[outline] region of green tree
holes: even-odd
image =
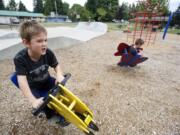
[[[0,0],[0,10],[4,10],[5,9],[4,2],[3,0]]]
[[[52,12],[56,13],[60,15],[65,13],[65,10],[63,8],[63,4],[61,0],[45,0],[44,3],[44,14],[46,15],[50,15],[51,11]]]
[[[97,10],[98,20],[106,20],[106,18],[105,18],[107,14],[106,10],[103,8],[98,8]]]
[[[57,13],[60,15],[62,15],[64,11],[63,10],[63,5],[62,0],[54,0],[54,3],[56,3],[57,9]],[[55,7],[55,6],[54,5],[54,7]]]
[[[91,14],[87,9],[83,7],[82,10],[81,15],[80,13],[80,17],[81,21],[89,21],[91,18]]]
[[[97,7],[99,8],[103,8],[107,10],[110,5],[109,0],[97,0]]]
[[[108,6],[107,9],[108,7],[107,12],[107,16],[106,14],[107,21],[111,21],[116,18],[116,13],[118,9],[119,4],[118,1],[119,0],[109,0]]]
[[[67,15],[69,10],[69,4],[65,2],[63,4],[63,10],[61,14],[63,15]]]
[[[73,4],[73,5],[70,10],[69,9],[68,15],[72,21],[77,21],[77,16],[80,15],[80,11],[82,7],[80,6],[82,5],[77,4]]]
[[[167,12],[168,7],[169,3],[169,0],[147,0],[143,2],[140,2],[138,6],[140,7],[139,10],[144,11],[150,12],[153,13],[163,13],[163,14]]]
[[[118,20],[122,20],[123,19],[124,20],[128,20],[129,18],[129,8],[127,3],[122,3],[122,4],[119,8],[116,16]]]
[[[23,4],[20,0],[19,5],[18,11],[27,11],[27,10],[24,4]]]
[[[74,4],[71,8],[68,13],[68,15],[72,21],[80,21],[78,20],[84,21],[88,21],[90,18],[91,14],[86,8],[81,6],[82,5],[76,4]]]
[[[100,0],[87,0],[87,2],[85,4],[86,9],[89,10],[92,14],[96,14],[96,10],[98,6],[98,1]]]
[[[51,15],[49,14],[53,11],[55,11],[54,8],[54,3],[53,5],[52,0],[45,0],[44,7],[44,14],[47,15]]]
[[[35,1],[34,6],[34,12],[37,13],[43,13],[43,4],[42,0],[35,0],[34,3]]]
[[[14,0],[10,0],[7,6],[7,10],[14,11],[18,10],[17,9],[17,7],[16,9],[17,5],[15,1]]]
[[[86,4],[85,5],[88,10],[93,14],[93,18],[96,20],[97,20],[101,21],[101,20],[98,19],[102,19],[102,21],[106,21],[110,21],[115,18],[116,13],[118,8],[118,0],[88,0]],[[103,10],[107,11],[106,12],[106,14],[103,18],[100,12],[104,13],[102,12],[105,12]],[[96,10],[99,9],[99,11]]]
[[[171,26],[178,25],[180,28],[180,3],[177,9],[174,14],[171,24]],[[178,13],[177,14],[177,12],[178,12]]]
[[[137,12],[138,11],[136,6],[133,2],[132,6],[130,3],[129,8],[129,19],[131,19],[135,17],[131,14]]]

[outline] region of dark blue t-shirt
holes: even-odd
[[[31,60],[31,59],[28,54],[27,48],[24,49],[17,53],[14,59],[15,68],[17,75],[26,75],[28,83],[29,83],[30,88],[42,88],[43,86],[47,81],[50,75],[48,70],[49,66],[55,68],[58,64],[58,62],[53,52],[49,49],[47,49],[46,54],[41,56],[39,60],[36,62]]]
[[[129,53],[134,56],[138,55],[137,54],[137,49],[135,48],[131,45],[132,46],[129,46],[122,51],[122,53]]]
[[[130,53],[134,56],[138,55],[137,54],[137,49],[132,46],[131,45],[129,49],[129,53]]]

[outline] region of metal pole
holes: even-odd
[[[55,5],[56,15],[57,17],[57,7],[56,0],[55,0]]]
[[[172,12],[169,17],[168,21],[165,28],[163,36],[163,40],[164,40],[169,26],[173,16],[173,12]]]

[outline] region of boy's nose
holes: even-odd
[[[43,44],[43,46],[47,46],[47,41],[44,41]]]

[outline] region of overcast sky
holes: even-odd
[[[169,8],[171,11],[175,11],[180,3],[180,0],[170,0],[170,3]],[[33,0],[21,0],[24,4],[28,10],[32,11],[33,9]],[[61,1],[66,2],[70,4],[71,7],[74,3],[81,4],[83,6],[87,0],[63,0]],[[119,0],[120,5],[122,2],[127,2],[131,4],[134,2],[137,2],[137,0]],[[4,0],[4,1],[6,5],[9,1],[10,0]],[[14,0],[18,3],[20,0]]]

